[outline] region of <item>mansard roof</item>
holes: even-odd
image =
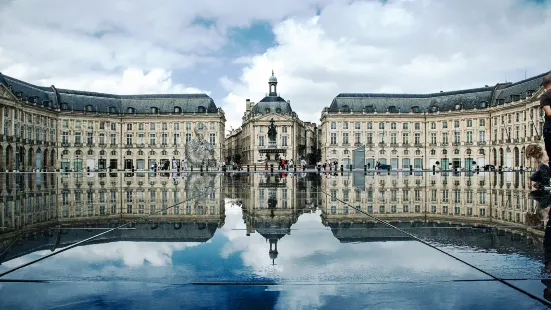
[[[475,109],[481,109],[522,99],[529,97],[539,89],[542,77],[548,73],[544,73],[515,83],[510,83],[498,84],[494,86],[445,92],[422,94],[396,94],[374,93],[341,93],[335,98],[328,109],[328,112],[345,112],[387,113],[385,112],[396,113],[400,112],[405,113],[413,112],[418,113],[428,112],[427,113],[440,111],[443,112],[460,109],[466,110]]]
[[[289,102],[279,96],[265,96],[262,100],[255,104],[252,110],[256,114],[268,114],[272,113],[285,114],[292,114],[293,112]]]
[[[53,86],[49,87],[44,87],[38,86],[9,77],[0,73],[0,84],[3,84],[23,100],[30,98],[38,98],[37,102],[40,106],[47,102],[46,106],[50,108],[58,108],[64,111],[86,111],[104,113],[125,113],[148,114],[153,112],[161,114],[166,113],[217,113],[218,109],[212,98],[205,94],[155,94],[133,95],[119,95],[63,89],[57,89]]]

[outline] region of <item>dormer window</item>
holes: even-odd
[[[156,107],[151,107],[150,109],[150,113],[153,114],[157,114],[159,113],[159,109]]]
[[[63,102],[62,104],[61,102],[61,110],[69,110],[69,106],[68,103]]]
[[[461,104],[456,104],[455,106],[455,110],[461,110]]]
[[[281,113],[281,108],[276,108],[276,113]]]
[[[487,102],[486,101],[482,101],[479,105],[479,108],[486,108],[487,104]]]
[[[431,109],[431,111],[435,113],[436,112],[438,112],[438,107],[436,106],[432,106]]]
[[[269,114],[271,112],[270,108],[266,108],[265,111],[266,114]]]
[[[367,105],[365,108],[365,112],[368,113],[374,113],[375,111],[374,107],[372,106],[374,105]]]
[[[46,100],[42,101],[42,103],[43,107],[47,108],[50,107],[50,102],[49,100]]]
[[[387,112],[392,113],[398,113],[398,112],[395,106],[389,106],[387,110]]]
[[[198,113],[206,113],[206,108],[203,106],[198,106]]]
[[[420,108],[418,106],[414,106],[411,108],[411,112],[414,113],[420,113]]]
[[[345,112],[350,112],[350,107],[348,105],[344,105],[342,108],[342,111]]]
[[[85,107],[85,111],[88,112],[93,112],[93,106],[91,105],[86,105]]]
[[[126,111],[127,111],[128,114],[135,114],[135,108],[131,107],[128,107]]]
[[[117,112],[117,111],[116,107],[111,106],[110,108],[109,106],[109,113],[112,114],[116,114]]]
[[[181,108],[179,107],[174,107],[174,113],[178,113],[178,114],[182,112]]]
[[[534,94],[534,90],[527,90],[526,95],[528,96],[526,97],[530,97]]]

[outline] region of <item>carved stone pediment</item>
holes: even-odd
[[[0,98],[9,100],[13,101],[17,101],[17,99],[15,95],[7,88],[4,85],[0,84]]]

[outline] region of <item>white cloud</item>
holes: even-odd
[[[407,1],[394,0],[384,4],[379,1],[356,1],[352,3],[332,3],[322,8],[319,17],[292,17],[274,26],[277,45],[262,54],[239,59],[239,63],[247,63],[236,83],[223,82],[231,94],[224,101],[229,122],[235,127],[245,109],[245,98],[258,102],[267,90],[267,80],[273,67],[279,82],[278,88],[284,98],[290,100],[293,108],[303,120],[319,121],[320,111],[331,103],[332,99],[340,92],[389,92],[393,93],[410,92],[418,93],[478,87],[504,82],[506,76],[509,81],[523,79],[525,67],[529,76],[548,71],[551,67],[551,60],[548,55],[551,45],[545,38],[547,28],[551,26],[550,6],[514,0],[468,1],[437,0]]]

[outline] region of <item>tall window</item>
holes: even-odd
[[[349,144],[349,138],[348,133],[343,133],[343,144]]]
[[[337,143],[337,138],[336,133],[331,133],[330,140],[331,145],[336,145]]]
[[[361,143],[360,138],[361,140],[361,134],[358,132],[356,132],[355,135],[355,142],[356,144],[360,144]]]
[[[431,144],[435,144],[438,142],[436,142],[437,140],[436,133],[431,133]]]
[[[405,144],[409,144],[409,137],[408,133],[403,133],[403,139],[402,143]]]
[[[481,142],[485,142],[485,131],[479,131],[479,141]]]
[[[133,141],[133,135],[131,133],[127,133],[126,136],[126,145],[132,145]]]
[[[209,141],[212,146],[214,146],[216,143],[216,137],[215,133],[210,133],[209,137]]]
[[[285,135],[286,136],[282,136],[282,146],[287,146],[287,136]]]
[[[472,143],[473,137],[472,131],[468,131],[467,134],[467,143]]]
[[[264,146],[264,136],[259,136],[259,146]]]

